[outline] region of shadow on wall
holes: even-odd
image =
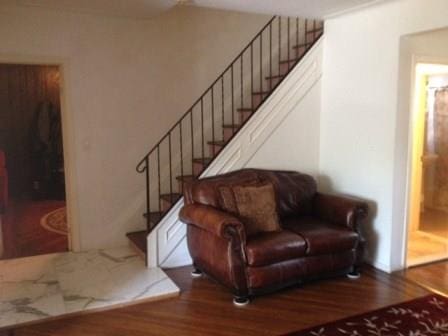
[[[367,203],[369,208],[368,216],[365,221],[361,228],[361,232],[367,243],[366,250],[366,255],[365,259],[369,262],[373,262],[377,258],[378,250],[378,245],[379,236],[374,226],[374,221],[377,216],[377,211],[378,207],[376,202],[357,195],[349,194],[345,194],[341,193],[334,189],[331,178],[325,175],[317,175],[318,186],[318,190],[322,192],[334,193],[339,195],[344,196],[361,199]]]

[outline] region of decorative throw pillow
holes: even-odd
[[[239,215],[245,224],[246,234],[249,236],[262,232],[270,232],[282,230],[281,229],[276,208],[275,190],[271,182],[263,184],[243,186],[234,186],[233,191]]]
[[[236,182],[223,184],[218,187],[219,202],[222,210],[229,212],[235,215],[239,214],[233,189],[236,186],[252,186],[260,184],[260,180],[251,178],[246,180]]]
[[[232,186],[226,185],[227,186],[222,186],[218,188],[219,193],[220,197],[221,208],[225,211],[234,214],[238,214],[238,210]]]

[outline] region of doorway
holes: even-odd
[[[418,63],[416,67],[415,86],[413,108],[413,123],[412,172],[408,237],[406,262],[408,267],[424,264],[448,258],[448,65]]]
[[[5,259],[68,251],[69,247],[69,231],[67,223],[67,213],[65,191],[65,177],[61,117],[61,72],[58,65],[0,64],[0,210],[3,252],[1,258]]]

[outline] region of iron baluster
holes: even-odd
[[[183,179],[184,175],[183,149],[183,145],[182,126],[182,120],[179,125],[179,130],[180,148],[180,155],[181,173],[181,191],[183,194],[184,187],[184,183]]]
[[[214,145],[215,137],[215,128],[214,107],[214,87],[212,87],[211,92],[211,104],[212,122],[212,148],[213,158],[215,155],[215,143]]]

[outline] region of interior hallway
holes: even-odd
[[[448,212],[434,209],[425,209],[421,214],[420,220],[420,224],[419,228],[421,232],[422,231],[438,236],[443,239],[446,239],[448,244]]]
[[[439,210],[429,209],[425,209],[420,216],[419,229],[409,233],[407,261],[408,266],[415,266],[419,264],[423,264],[448,258],[448,213]]]
[[[44,228],[41,224],[41,221],[44,216],[55,210],[65,206],[65,201],[49,200],[43,200],[41,201],[10,201],[7,209],[5,213],[2,217],[2,222],[4,249],[3,259],[19,258],[24,257],[44,254],[68,251],[68,239],[66,234],[56,233]]]

